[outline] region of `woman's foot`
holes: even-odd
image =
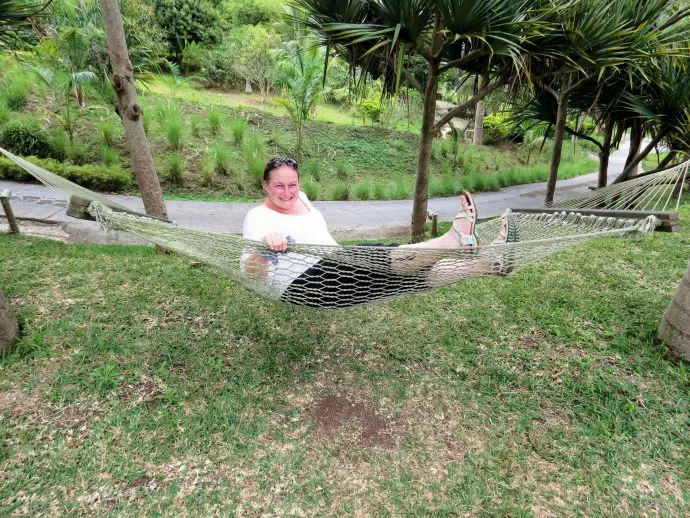
[[[459,236],[460,247],[464,248],[473,249],[478,246],[478,240],[475,231],[477,215],[477,211],[473,199],[468,191],[462,191],[460,197],[461,209],[454,219],[452,226],[452,230],[456,232]]]
[[[518,231],[516,222],[509,208],[501,217],[501,224],[498,236],[492,241],[492,245],[498,245],[501,247],[497,257],[494,263],[494,269],[498,275],[507,275],[512,272],[515,266],[515,259],[516,251],[513,246],[504,248],[500,245],[504,245],[518,241]]]

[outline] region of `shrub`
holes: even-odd
[[[183,181],[185,172],[183,159],[180,154],[175,153],[168,156],[166,162],[166,169],[167,179],[171,182],[177,184],[181,184]]]
[[[40,126],[37,120],[31,117],[18,117],[10,120],[0,128],[0,146],[16,154],[27,156],[31,155],[41,158],[46,158],[53,155],[53,150],[47,135]]]
[[[210,132],[212,136],[216,137],[220,134],[221,128],[221,117],[219,113],[214,110],[209,110],[207,113],[207,118],[209,125]]]
[[[103,164],[110,167],[118,163],[119,157],[117,150],[104,144],[102,148],[102,152],[101,156]]]
[[[9,76],[4,86],[4,95],[8,108],[15,111],[22,109],[27,103],[31,86],[31,82],[28,76],[20,72],[15,68],[14,73]]]
[[[115,129],[114,125],[109,121],[102,121],[95,124],[97,129],[101,135],[103,142],[104,146],[112,147],[114,143],[114,139]]]
[[[407,198],[408,194],[408,189],[407,182],[404,176],[400,175],[397,175],[392,186],[391,193],[391,199],[403,199]]]
[[[67,155],[70,161],[75,165],[84,165],[89,162],[88,151],[85,145],[79,143],[73,142],[68,142],[67,149]]]
[[[230,163],[231,165],[231,156],[227,147],[222,144],[215,144],[212,149],[212,161],[215,174],[228,175],[231,170]]]
[[[330,198],[333,200],[338,200],[343,201],[348,200],[350,195],[349,188],[348,184],[344,183],[338,183],[333,185],[330,191]]]
[[[68,136],[64,130],[60,129],[54,129],[50,132],[49,139],[50,145],[52,149],[52,157],[63,161],[67,156],[68,150],[70,143]]]
[[[382,200],[386,199],[386,194],[385,189],[383,185],[379,183],[375,183],[373,187],[372,197],[376,200]]]
[[[197,115],[192,115],[189,120],[190,132],[194,137],[199,138],[201,135],[201,121]]]
[[[312,177],[304,179],[301,183],[301,189],[306,195],[308,199],[313,200],[318,199],[319,188],[317,184]]]
[[[4,97],[0,97],[0,124],[2,124],[8,120],[9,120],[10,112],[7,102]]]
[[[498,113],[485,116],[484,121],[484,125],[483,144],[488,145],[496,145],[510,141],[515,140],[520,132],[516,132],[512,119],[509,113]]]
[[[371,184],[368,180],[364,180],[355,186],[354,193],[355,199],[360,200],[366,200],[370,199],[371,188]]]
[[[238,118],[231,121],[230,126],[231,131],[233,135],[234,141],[236,146],[239,147],[241,146],[247,129],[247,125],[245,120],[241,118]]]
[[[181,150],[183,146],[183,124],[182,119],[174,114],[170,114],[168,118],[164,121],[164,131],[167,139],[172,150],[177,151]]]
[[[243,153],[246,159],[249,172],[255,181],[255,185],[259,187],[262,185],[263,177],[263,173],[266,161],[266,151],[264,143],[259,136],[255,134],[251,134],[243,146]]]
[[[52,159],[41,159],[33,157],[26,158],[37,165],[60,176],[89,189],[101,191],[122,191],[131,187],[130,175],[116,168],[92,165],[78,166],[63,163]],[[34,179],[30,174],[10,160],[0,156],[0,178],[24,181]]]
[[[366,99],[362,101],[359,109],[364,119],[368,118],[374,123],[380,122],[382,111],[383,113],[383,107],[381,102],[376,100],[370,99]]]
[[[208,157],[202,162],[201,166],[202,178],[203,184],[209,187],[213,187],[215,183],[215,164],[213,158]]]
[[[311,160],[304,163],[300,169],[302,175],[311,177],[317,182],[321,180],[321,163],[315,160]]]
[[[338,158],[333,165],[335,165],[336,177],[339,179],[344,180],[353,173],[353,169],[351,165],[346,162],[341,158]]]

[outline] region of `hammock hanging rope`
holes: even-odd
[[[657,223],[655,216],[635,220],[581,215],[576,213],[538,214],[507,213],[512,243],[492,244],[501,224],[499,217],[477,224],[480,245],[472,250],[393,247],[337,246],[291,244],[287,253],[276,254],[268,251],[264,243],[247,240],[239,236],[192,229],[135,214],[105,197],[74,184],[0,148],[0,151],[45,184],[57,190],[67,199],[77,195],[90,201],[88,211],[104,228],[129,232],[153,243],[217,267],[225,274],[261,294],[295,304],[324,308],[348,307],[388,300],[411,293],[417,293],[453,283],[466,278],[488,275],[506,274],[574,245],[599,237],[638,237],[653,231]],[[248,265],[251,254],[259,254],[268,259],[267,269],[257,276]]]

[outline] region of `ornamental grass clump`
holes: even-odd
[[[178,184],[182,184],[184,179],[185,171],[184,163],[181,155],[176,153],[169,155],[166,161],[166,170],[167,178],[171,183]]]
[[[235,145],[239,148],[241,147],[247,130],[247,125],[246,121],[242,118],[237,118],[230,122],[230,129],[232,133]]]
[[[209,110],[207,113],[207,118],[209,125],[209,130],[212,136],[217,137],[221,134],[221,117],[220,113],[215,110]]]

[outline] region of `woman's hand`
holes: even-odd
[[[288,247],[288,242],[286,237],[281,235],[277,233],[271,233],[273,234],[268,234],[264,237],[264,241],[268,247],[271,251],[280,252],[286,252]]]

